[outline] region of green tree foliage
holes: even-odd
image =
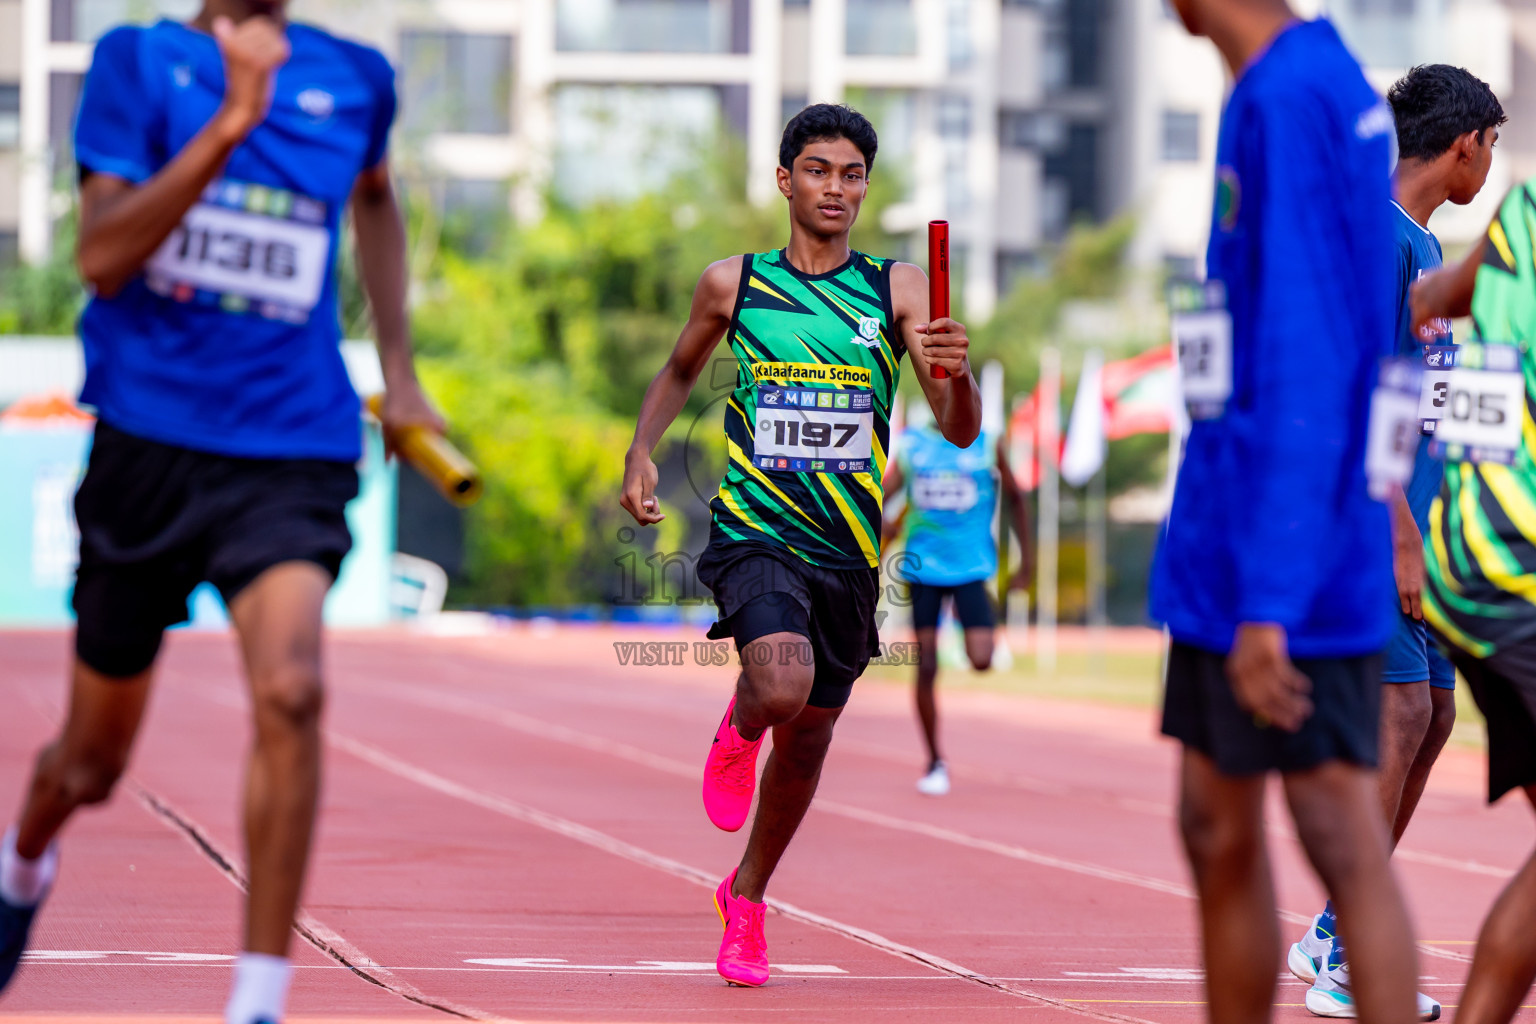
[[[68,335],[74,332],[77,319],[86,297],[74,264],[75,222],[73,215],[56,226],[54,246],[49,261],[37,266],[23,264],[7,269],[0,269],[0,335]]]

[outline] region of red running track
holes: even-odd
[[[924,799],[912,788],[921,759],[903,688],[862,682],[839,728],[817,802],[773,883],[768,935],[774,978],[761,990],[727,988],[711,969],[720,931],[710,892],[738,857],[743,837],[713,830],[699,805],[699,767],[733,680],[730,669],[620,665],[613,644],[641,633],[576,628],[460,639],[341,633],[330,641],[326,795],[291,1008],[294,1021],[488,1019],[613,1022],[965,1022],[1110,1020],[1170,1023],[1203,1020],[1194,913],[1172,823],[1174,748],[1155,736],[1151,712],[963,692],[948,696],[946,730],[956,787],[947,799]],[[132,773],[107,808],[80,815],[67,834],[62,881],[40,921],[30,959],[0,1005],[0,1020],[215,1020],[238,939],[240,762],[248,739],[246,701],[228,637],[182,633],[173,636]],[[1454,750],[1443,759],[1397,862],[1420,933],[1425,990],[1454,1005],[1482,914],[1530,844],[1529,813],[1513,802],[1484,808],[1480,755]],[[59,717],[68,642],[63,634],[0,634],[0,815],[12,819],[31,758]],[[1322,899],[1276,805],[1273,846],[1288,939]],[[1278,1020],[1306,1020],[1301,985],[1283,980]]]

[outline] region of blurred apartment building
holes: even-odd
[[[891,175],[901,198],[885,210],[885,227],[914,238],[932,216],[951,219],[969,314],[985,316],[1012,278],[1042,265],[1072,223],[1134,211],[1142,224],[1133,255],[1143,267],[1197,268],[1208,225],[1211,167],[1225,74],[1208,42],[1188,39],[1162,0],[294,0],[290,15],[378,45],[398,66],[401,106],[394,152],[432,185],[449,211],[533,211],[546,183],[573,201],[633,194],[681,173],[722,126],[741,140],[753,199],[772,201],[778,141],[785,119],[808,102],[843,99],[870,113],[882,135],[877,175]],[[68,130],[94,40],[115,23],[190,15],[197,0],[0,0],[0,260],[45,257],[69,169]],[[1467,66],[1490,81],[1512,115],[1484,204],[1438,225],[1452,241],[1474,235],[1509,181],[1536,171],[1536,128],[1521,124],[1519,95],[1536,89],[1536,0],[1332,0],[1334,17],[1381,87],[1414,62],[1447,61]]]

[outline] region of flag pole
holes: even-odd
[[[1090,632],[1090,670],[1094,676],[1102,675],[1104,670],[1103,648],[1106,638],[1107,616],[1106,583],[1107,529],[1106,486],[1107,460],[1090,480],[1087,507],[1087,551],[1086,586],[1089,604],[1088,613]]]
[[[1036,648],[1037,672],[1054,675],[1056,668],[1056,639],[1059,520],[1059,479],[1058,475],[1060,416],[1060,354],[1054,347],[1045,347],[1041,353],[1040,394],[1041,398],[1039,439],[1040,465],[1039,530],[1037,590],[1038,602]]]

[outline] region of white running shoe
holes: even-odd
[[[948,794],[950,790],[950,780],[947,766],[942,760],[935,763],[928,773],[919,780],[916,785],[919,792],[929,796],[942,796]]]
[[[1356,1018],[1357,1014],[1350,983],[1348,963],[1330,954],[1326,968],[1320,973],[1305,997],[1306,1008],[1315,1016],[1332,1018]],[[1442,1009],[1440,1003],[1423,993],[1416,993],[1417,1019],[1421,1021],[1436,1021],[1441,1017]]]
[[[1334,920],[1331,914],[1326,913],[1315,916],[1300,940],[1291,946],[1287,959],[1287,968],[1298,979],[1310,984],[1316,980],[1319,972],[1327,958],[1332,945]]]

